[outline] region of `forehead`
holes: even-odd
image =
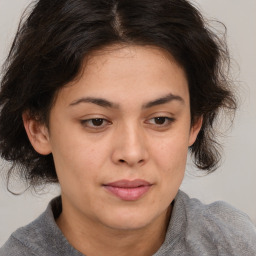
[[[162,75],[162,77],[167,76],[170,71],[170,67],[183,72],[183,70],[178,64],[170,53],[165,50],[155,46],[151,46],[127,45],[118,44],[106,47],[98,51],[94,52],[85,59],[81,74],[88,78],[96,73],[97,73],[97,76],[102,75],[102,76],[106,75],[106,79],[110,78],[112,79],[116,78],[120,79],[120,77],[128,78],[138,78],[138,74],[143,74],[145,78],[152,76],[157,76]],[[171,74],[175,76],[175,73]],[[130,73],[133,76],[129,76]]]
[[[58,97],[63,97],[67,104],[81,96],[107,98],[113,101],[124,102],[129,96],[132,105],[132,99],[137,102],[142,101],[146,102],[157,97],[169,94],[179,95],[187,101],[189,97],[187,81],[184,71],[167,51],[153,46],[121,45],[112,45],[93,53],[85,59],[80,73],[75,80],[70,83],[61,90]]]

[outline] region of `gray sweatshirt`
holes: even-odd
[[[184,192],[179,191],[175,199],[171,218],[166,235],[165,241],[154,256],[165,256],[169,255],[178,256],[216,256],[230,256],[234,255],[241,256],[256,256],[256,229],[250,220],[247,215],[235,209],[223,202],[216,202],[206,206],[196,199],[190,199]],[[61,200],[58,196],[50,202],[45,212],[30,224],[17,230],[11,236],[5,244],[0,250],[0,256],[84,256],[70,245],[56,224],[55,219],[61,213]]]

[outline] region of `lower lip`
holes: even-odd
[[[143,186],[131,188],[116,187],[110,186],[104,186],[107,190],[119,198],[126,201],[134,201],[139,199],[144,195],[147,193],[151,186],[149,185],[147,186]]]

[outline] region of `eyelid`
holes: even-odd
[[[175,119],[171,117],[163,116],[155,116],[157,117],[153,117],[149,119],[148,120],[148,121],[159,118],[164,118],[170,122],[173,122]]]
[[[96,130],[105,129],[108,125],[113,124],[110,121],[105,118],[101,117],[91,117],[93,118],[88,118],[80,120],[80,122],[84,127],[89,129]],[[103,124],[104,125],[98,125],[100,126],[94,125],[89,125],[89,122],[91,122],[95,120],[102,120]]]
[[[158,112],[149,113],[151,114],[147,115],[146,119],[148,120],[154,118],[160,117],[164,117],[172,119],[173,118],[174,120],[174,115],[175,117],[174,113],[169,112],[165,111],[156,111]]]
[[[146,124],[150,126],[148,127],[158,130],[167,129],[171,127],[171,125],[177,120],[169,113],[165,113],[161,112],[159,113],[155,113],[150,115],[145,121]],[[157,118],[161,118],[165,119],[163,124],[159,123],[156,123]]]

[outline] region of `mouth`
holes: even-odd
[[[105,189],[113,195],[125,201],[134,201],[139,199],[145,195],[149,190],[151,188],[152,184],[144,180],[138,179],[134,180],[119,180],[111,183],[105,184],[103,185]]]

